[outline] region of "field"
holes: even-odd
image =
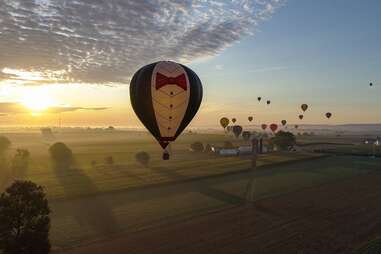
[[[339,156],[323,156],[312,152],[311,146],[302,147],[296,152],[275,152],[259,156],[257,171],[250,170],[251,158],[246,156],[236,157],[220,157],[211,154],[189,152],[189,145],[196,141],[219,145],[228,140],[237,145],[246,142],[220,134],[184,134],[172,147],[173,154],[170,161],[161,161],[161,149],[147,133],[134,131],[82,131],[55,133],[55,140],[44,139],[39,132],[22,132],[5,134],[12,142],[12,149],[8,155],[9,165],[16,148],[26,148],[31,152],[30,163],[23,172],[15,172],[11,166],[1,172],[3,188],[14,179],[28,179],[45,186],[52,210],[52,218],[51,239],[54,252],[69,251],[76,253],[95,253],[91,246],[96,246],[134,234],[145,236],[183,224],[196,222],[205,216],[212,221],[215,214],[217,220],[226,212],[240,210],[248,204],[255,204],[296,194],[300,200],[308,199],[308,194],[303,193],[321,186],[334,186],[343,182],[381,173],[381,162],[380,158]],[[75,156],[76,166],[64,171],[54,170],[48,151],[49,146],[56,141],[62,141],[72,149]],[[135,161],[135,154],[140,151],[146,151],[152,156],[148,166],[143,166]],[[142,242],[137,241],[133,248],[121,249],[121,253],[140,253]],[[275,216],[280,208],[270,206],[259,211],[267,216]],[[104,163],[105,156],[113,156],[115,164],[111,166]],[[170,253],[167,243],[163,243],[162,253]],[[299,140],[305,143],[317,142],[303,138]],[[351,143],[342,138],[334,143]],[[329,200],[317,199],[323,205]],[[94,166],[90,164],[94,159],[98,163]],[[143,237],[145,243],[153,240]],[[227,230],[225,238],[232,233]],[[238,220],[237,216],[230,220]],[[115,244],[120,247],[120,243]]]
[[[218,145],[227,139],[238,145],[244,143],[233,138],[214,134],[187,134],[183,136],[172,146],[173,156],[168,162],[161,159],[162,153],[161,149],[151,136],[143,132],[93,132],[81,131],[71,133],[55,134],[55,140],[44,139],[40,133],[17,133],[7,135],[12,142],[14,150],[18,148],[28,149],[31,153],[31,158],[28,167],[21,172],[12,171],[10,165],[8,171],[3,170],[3,180],[6,175],[8,180],[17,179],[29,179],[45,187],[50,199],[62,199],[122,190],[150,185],[190,179],[191,178],[213,175],[242,170],[250,168],[251,162],[250,157],[227,157],[223,158],[201,153],[193,153],[189,151],[189,144],[196,141]],[[76,167],[63,171],[55,170],[51,162],[48,149],[56,141],[64,142],[72,149],[76,160]],[[318,156],[310,153],[275,153],[261,156],[258,161],[259,166],[269,164]],[[151,157],[151,161],[147,167],[140,164],[135,160],[135,154],[140,151],[147,151]],[[112,156],[115,162],[113,166],[105,164],[104,159],[108,156]],[[91,165],[92,160],[97,162],[96,166]],[[10,162],[13,152],[11,150],[9,160]],[[6,183],[10,182],[2,180]]]

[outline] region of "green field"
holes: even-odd
[[[13,179],[29,179],[45,187],[50,199],[70,198],[87,195],[169,182],[185,180],[190,178],[207,176],[242,170],[250,168],[251,162],[250,157],[219,157],[211,154],[195,153],[189,151],[189,144],[196,141],[213,144],[220,145],[226,140],[233,141],[236,145],[245,143],[224,135],[208,134],[185,134],[172,146],[173,156],[169,161],[163,161],[161,148],[147,133],[139,132],[90,132],[82,131],[70,133],[55,134],[55,140],[46,140],[38,133],[20,133],[7,135],[12,142],[13,150],[20,148],[28,149],[31,153],[30,163],[27,169],[22,172],[14,172],[9,165],[8,170],[3,170],[3,180],[6,175],[7,181],[2,181],[8,184]],[[62,171],[55,170],[51,162],[48,151],[49,146],[58,140],[67,144],[73,151],[76,162],[75,167]],[[258,157],[258,166],[269,164],[318,156],[310,153],[273,153]],[[151,162],[147,168],[135,161],[135,154],[140,151],[147,151],[151,157]],[[116,165],[110,166],[105,164],[103,159],[107,156],[113,156]],[[9,157],[10,162],[14,152],[10,150]],[[98,162],[95,167],[90,164],[94,160]]]

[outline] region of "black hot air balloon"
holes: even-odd
[[[202,99],[203,91],[201,82],[198,76],[192,70],[185,66],[171,61],[160,61],[144,66],[135,73],[131,81],[130,88],[130,98],[133,109],[140,120],[164,149],[177,138],[191,121],[199,109]],[[165,150],[163,155],[163,159],[169,159],[169,153]]]
[[[308,109],[308,105],[307,104],[303,104],[302,103],[301,108],[303,111],[304,112]]]
[[[249,116],[248,119],[249,123],[250,122],[253,120],[253,116]]]
[[[268,106],[271,102],[270,100],[267,100],[266,104],[267,103]]]
[[[333,113],[327,112],[325,115],[328,119],[331,118],[332,114]]]
[[[261,97],[257,97],[257,100],[260,102],[262,98]]]
[[[229,119],[225,117],[224,117],[220,119],[220,123],[223,128],[225,129],[229,124]]]
[[[240,134],[241,134],[243,129],[242,126],[236,125],[234,126],[233,127],[233,132],[236,138],[238,138]]]
[[[287,123],[287,121],[286,120],[282,120],[281,122],[284,127]]]
[[[372,81],[371,83],[370,81],[369,86],[371,86],[372,88],[373,84]]]
[[[299,119],[301,120],[305,117],[303,115],[299,115]]]
[[[235,123],[236,122],[236,118],[232,118],[232,123]]]

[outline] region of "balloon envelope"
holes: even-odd
[[[305,117],[303,115],[299,115],[299,119],[301,120]]]
[[[328,112],[325,114],[328,119],[331,118],[332,114],[333,113]]]
[[[249,116],[248,119],[250,123],[253,119],[253,116]]]
[[[232,122],[235,123],[236,122],[236,118],[232,118]]]
[[[295,125],[295,129],[298,129],[299,126],[297,125]]]
[[[282,120],[281,122],[284,127],[287,123],[287,121],[286,120]]]
[[[270,100],[267,100],[266,104],[267,103],[268,106],[271,102]]]
[[[243,129],[242,126],[236,125],[234,126],[233,127],[233,132],[235,136],[236,137],[238,138],[240,134],[241,134]]]
[[[258,97],[257,100],[260,101],[261,101],[261,97]]]
[[[226,128],[229,124],[229,119],[225,117],[224,117],[220,119],[220,123],[223,128]]]
[[[135,73],[131,81],[130,88],[130,98],[133,109],[140,120],[149,131],[157,140],[164,150],[169,143],[175,141],[176,139],[191,121],[199,109],[202,99],[203,91],[201,82],[198,76],[192,70],[185,66],[171,61],[160,61],[144,66]]]
[[[278,125],[276,124],[272,124],[271,123],[270,128],[272,131],[273,132],[274,132],[278,129]]]
[[[308,105],[306,104],[302,104],[301,107],[304,112],[308,109]]]
[[[262,124],[261,127],[264,131],[265,130],[267,129],[267,124]]]

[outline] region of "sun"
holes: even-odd
[[[48,92],[40,89],[33,89],[35,90],[30,90],[24,94],[21,100],[22,104],[34,113],[39,113],[47,109],[55,104],[54,98],[51,97]]]

